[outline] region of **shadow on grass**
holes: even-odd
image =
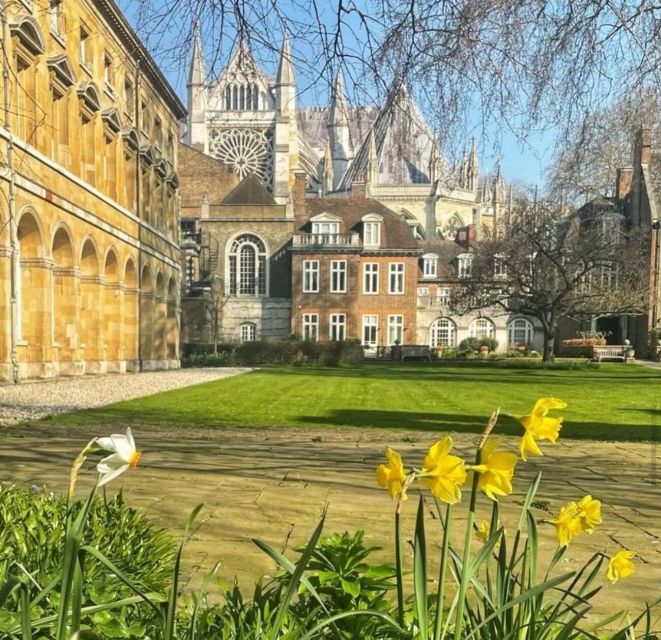
[[[116,405],[43,419],[31,424],[43,424],[48,422],[65,426],[82,426],[95,425],[99,427],[110,426],[122,430],[128,425],[166,427],[170,429],[200,428],[211,429],[246,428],[293,428],[318,427],[409,430],[414,431],[470,433],[481,434],[487,421],[487,415],[470,415],[443,413],[354,409],[338,409],[323,415],[300,415],[288,422],[276,423],[243,422],[219,419],[210,414],[201,414],[193,409],[189,411],[174,411],[170,408],[138,409],[120,405]],[[635,441],[661,441],[661,409],[630,409],[625,410],[649,415],[649,424],[593,422],[565,422],[561,434],[563,438],[597,440],[620,442]],[[522,427],[516,420],[502,413],[498,425],[498,433],[518,436],[522,434]]]

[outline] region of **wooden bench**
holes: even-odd
[[[595,361],[601,362],[602,359],[618,359],[625,363],[627,359],[626,352],[631,348],[627,345],[609,345],[599,346],[593,345],[592,350],[592,360]]]
[[[400,361],[403,361],[407,358],[424,358],[431,362],[431,351],[429,346],[421,345],[400,345]]]

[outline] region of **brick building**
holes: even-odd
[[[354,184],[346,198],[309,198],[304,200],[303,216],[297,211],[296,229],[290,248],[292,256],[292,301],[291,330],[305,339],[330,340],[359,339],[366,348],[416,342],[416,284],[418,276],[418,261],[421,251],[405,220],[375,200],[365,197],[365,185]]]
[[[107,0],[40,2],[2,2],[3,74],[9,82],[0,86],[0,156],[3,166],[0,175],[0,380],[17,381],[22,379],[175,367],[179,366],[178,290],[180,286],[177,155],[178,121],[185,116],[185,109],[113,1]]]

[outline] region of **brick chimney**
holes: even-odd
[[[353,199],[365,199],[367,196],[367,186],[365,180],[357,181],[351,183],[350,192],[350,197]]]
[[[296,171],[295,174],[294,186],[292,192],[292,197],[295,225],[295,229],[298,230],[303,224],[307,218],[306,199],[306,173],[302,171]]]
[[[617,168],[615,195],[617,200],[621,200],[630,194],[632,184],[634,171],[633,167],[629,166],[627,167]]]

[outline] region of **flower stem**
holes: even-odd
[[[395,515],[395,543],[396,565],[397,596],[398,606],[398,621],[401,627],[403,626],[404,620],[404,608],[403,585],[403,573],[401,547],[400,514],[400,510],[397,508]]]
[[[447,564],[447,560],[449,544],[449,537],[452,509],[451,505],[447,503],[445,518],[443,524],[443,534],[439,573],[439,581],[437,595],[436,612],[434,636],[434,640],[439,640],[441,636],[442,617],[445,585]]]
[[[460,580],[455,622],[455,631],[454,636],[455,640],[460,640],[463,630],[464,615],[466,592],[468,584],[470,559],[471,542],[473,533],[473,525],[475,517],[476,500],[478,488],[478,472],[473,472],[470,502],[467,517],[466,530],[462,560],[462,568]],[[480,465],[480,460],[481,446],[476,453],[476,464]]]

